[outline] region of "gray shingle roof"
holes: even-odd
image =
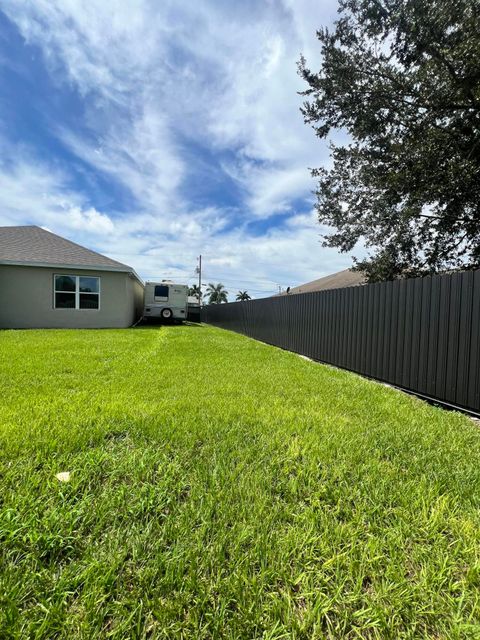
[[[77,268],[97,268],[106,270],[134,272],[132,268],[126,265],[77,244],[37,226],[11,226],[7,227],[0,227],[0,264],[19,264],[45,266],[71,266]]]
[[[365,284],[365,276],[360,272],[358,272],[347,269],[310,282],[291,288],[289,293],[292,294],[326,290],[360,285]]]

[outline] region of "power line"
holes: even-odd
[[[214,265],[209,265],[208,271],[214,275],[208,276],[205,273],[205,263],[203,263],[202,277],[199,281],[199,286],[204,286],[211,282],[221,282],[228,289],[239,289],[237,290],[248,289],[252,294],[265,296],[276,294],[283,284],[279,282],[280,278],[275,280],[264,277],[257,277],[251,276],[246,278],[240,275],[228,274],[216,270]],[[199,269],[198,264],[193,273],[184,269],[171,268],[165,271],[161,277],[153,274],[145,274],[144,277],[150,279],[184,279],[190,282],[197,278]]]
[[[173,274],[177,275],[181,274],[182,276],[187,278],[196,277],[196,270],[193,272],[188,271],[179,269],[177,270],[173,269],[169,269],[163,273],[163,277]],[[255,277],[247,279],[242,277],[243,276],[238,276],[238,280],[249,282],[263,282],[271,284],[276,282],[276,280],[265,277]],[[209,272],[215,272],[215,276],[216,278],[220,277],[237,279],[234,274],[219,273],[214,269],[209,269]],[[158,274],[145,274],[145,277],[159,277]],[[205,264],[203,263],[202,271],[205,272]]]
[[[221,280],[225,283],[250,284],[261,284],[277,286],[278,280],[254,279],[255,280],[245,279],[240,277],[236,278],[225,277],[216,273],[214,277],[206,277],[204,274],[202,278],[204,281],[213,279],[217,280]],[[143,275],[147,278],[165,279],[169,277],[184,277],[190,280],[196,279],[196,274],[188,275],[180,275],[177,273],[166,272],[161,276],[150,274]]]
[[[215,274],[207,278],[205,275],[205,263],[203,263],[203,280],[214,279],[218,281],[218,279],[233,282],[251,284],[262,284],[278,286],[278,279],[269,279],[266,277],[251,277],[245,278],[240,275],[236,276],[235,274],[220,273],[212,267],[207,270],[211,273]],[[185,269],[168,269],[160,276],[157,274],[144,274],[144,277],[149,278],[156,278],[161,279],[169,277],[183,277],[187,279],[196,278],[197,273],[184,270]]]

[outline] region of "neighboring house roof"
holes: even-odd
[[[353,271],[350,268],[324,277],[298,286],[290,289],[289,294],[294,294],[334,289],[360,285],[365,284],[365,277],[361,272]]]
[[[8,227],[0,227],[0,264],[47,267],[57,267],[127,272],[131,273],[141,282],[133,268],[75,243],[37,226],[10,226]]]

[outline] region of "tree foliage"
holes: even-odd
[[[206,292],[209,297],[209,304],[213,304],[226,303],[228,300],[228,291],[226,291],[224,285],[221,283],[216,284],[212,283],[209,283]]]
[[[202,295],[202,293],[198,285],[195,284],[188,288],[188,295],[191,296],[196,297],[200,303]]]
[[[348,134],[348,142],[331,144],[332,168],[315,168],[311,173],[319,178],[316,195],[319,221],[335,229],[325,237],[325,244],[349,253],[360,239],[369,247],[369,258],[356,262],[356,267],[364,270],[371,281],[411,275],[420,275],[458,266],[479,267],[480,260],[480,0],[340,0],[339,17],[333,30],[322,29],[316,33],[321,44],[322,61],[319,73],[312,72],[303,57],[299,64],[299,73],[308,84],[302,111],[306,122],[313,126],[319,138],[326,138],[337,132],[337,140]]]
[[[236,300],[239,301],[247,301],[251,299],[251,297],[248,293],[248,291],[244,290],[246,291],[238,291],[238,293],[236,295]]]

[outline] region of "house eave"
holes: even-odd
[[[33,262],[20,261],[0,260],[0,265],[11,266],[36,267],[42,268],[65,269],[91,271],[101,271],[125,273],[132,275],[143,286],[144,284],[140,276],[136,273],[134,269],[127,266],[123,267],[119,266],[119,267],[104,265],[82,265],[63,263]]]

